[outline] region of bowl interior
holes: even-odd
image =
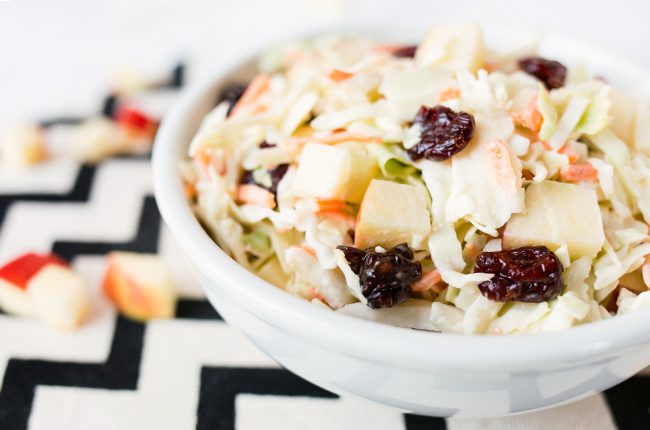
[[[216,70],[213,77],[187,90],[173,108],[164,118],[156,139],[153,160],[155,193],[162,216],[181,246],[197,267],[214,284],[206,288],[220,288],[249,311],[275,326],[316,343],[325,344],[334,349],[374,361],[418,369],[428,369],[442,365],[457,368],[476,368],[498,370],[522,371],[549,366],[560,367],[572,365],[579,361],[593,361],[608,355],[619,354],[622,350],[650,343],[650,312],[635,312],[608,320],[576,327],[560,332],[535,335],[491,336],[467,336],[424,332],[382,325],[324,310],[274,287],[246,270],[224,253],[203,230],[192,213],[184,195],[177,162],[186,156],[186,150],[203,117],[215,105],[220,89],[232,82],[245,82],[255,74],[254,61],[240,60]],[[603,76],[614,85],[628,91],[648,86],[647,73],[636,66],[583,43],[554,34],[547,34],[540,40],[540,54],[572,64],[584,63],[589,72]],[[488,43],[497,48],[521,33],[488,30],[486,34],[493,34]]]

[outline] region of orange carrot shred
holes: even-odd
[[[232,109],[231,115],[234,115],[244,107],[253,105],[260,96],[269,90],[270,80],[269,76],[264,74],[259,74],[252,80],[239,100]]]
[[[274,195],[270,192],[258,186],[251,184],[244,184],[237,187],[237,199],[239,202],[253,204],[270,208],[274,208],[276,204]]]
[[[411,286],[412,291],[422,292],[428,290],[432,290],[439,294],[444,288],[440,285],[438,285],[442,279],[440,273],[435,269],[430,272],[424,274],[422,278]]]
[[[535,95],[530,101],[526,109],[523,113],[517,112],[511,113],[511,117],[513,121],[517,124],[526,128],[534,132],[536,132],[540,130],[543,120],[543,118],[537,106],[537,99]]]
[[[564,145],[558,152],[558,153],[563,154],[567,156],[570,164],[573,164],[580,159],[580,155],[574,151],[570,149],[567,145]]]
[[[442,91],[439,96],[439,102],[443,102],[451,100],[460,98],[461,94],[460,89],[455,87],[449,87]]]
[[[317,211],[321,213],[326,212],[335,212],[346,213],[349,211],[348,207],[345,202],[341,200],[331,199],[316,199],[319,210]]]
[[[332,69],[330,73],[329,74],[329,78],[334,81],[339,82],[345,81],[355,75],[352,73],[337,69]]]
[[[184,187],[184,192],[187,198],[190,199],[194,198],[197,194],[197,191],[194,185],[189,183],[186,183]]]
[[[570,182],[594,182],[598,180],[598,171],[590,164],[574,164],[562,167],[560,171],[560,176],[563,181]]]

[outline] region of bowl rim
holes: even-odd
[[[251,273],[221,250],[199,224],[186,200],[178,167],[180,148],[187,145],[182,136],[195,118],[202,97],[213,92],[229,73],[245,62],[240,58],[255,58],[251,55],[240,57],[224,64],[203,81],[186,89],[164,117],[156,137],[152,156],[154,193],[163,219],[180,246],[198,269],[213,285],[238,303],[248,312],[262,319],[269,324],[312,343],[369,361],[420,370],[430,370],[442,366],[447,368],[504,371],[533,372],[542,368],[567,368],[581,363],[602,361],[609,356],[622,354],[624,350],[650,345],[650,312],[636,312],[555,332],[501,336],[442,334],[383,325],[323,309],[279,289]],[[571,38],[550,33],[555,43],[562,42],[618,63],[631,76],[647,76],[642,68]]]

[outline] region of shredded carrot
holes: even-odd
[[[214,168],[218,174],[223,176],[227,170],[227,164],[225,155],[223,151],[217,152],[212,148],[203,147],[197,152],[196,156],[200,163],[205,173],[208,177],[212,177],[212,168]]]
[[[293,137],[288,139],[283,143],[289,146],[301,146],[310,142],[314,142],[332,145],[350,141],[366,143],[380,143],[383,141],[380,137],[345,131],[338,131],[322,136],[298,137]]]
[[[317,299],[323,302],[323,303],[327,303],[327,302],[324,297],[320,294],[316,288],[312,287],[309,290],[310,295],[311,293],[312,299]]]
[[[598,171],[590,164],[574,164],[562,167],[560,171],[560,176],[563,181],[570,182],[594,182],[598,180]]]
[[[540,141],[540,142],[544,148],[545,149],[551,152],[552,148],[548,142],[541,140]]]
[[[567,145],[564,145],[558,152],[558,153],[563,154],[567,156],[570,164],[573,164],[580,159],[580,155],[574,151],[570,149]]]
[[[300,245],[302,246],[298,247],[313,257],[317,257],[315,256],[317,255],[315,249],[309,246],[305,245]]]
[[[414,291],[421,292],[429,290],[436,291],[434,292],[439,293],[445,288],[441,285],[438,285],[442,279],[440,273],[435,269],[430,272],[424,274],[422,278],[411,286],[411,289]]]
[[[259,74],[252,80],[239,100],[232,109],[231,115],[234,115],[244,107],[254,105],[261,95],[269,91],[270,77],[264,74]],[[258,105],[257,109],[259,109]]]
[[[321,213],[327,212],[348,213],[349,209],[345,201],[334,199],[315,199],[319,209],[318,212]]]
[[[184,186],[184,192],[187,198],[190,199],[194,198],[197,194],[197,191],[194,185],[190,183],[186,183]]]
[[[537,106],[537,98],[535,95],[530,101],[527,106],[526,110],[522,113],[516,112],[511,113],[511,117],[514,122],[518,125],[522,126],[534,132],[538,132],[540,130],[543,120],[543,118]]]
[[[444,89],[440,94],[438,98],[440,103],[447,101],[460,98],[461,94],[460,89],[456,87],[451,87]]]
[[[270,192],[258,186],[251,184],[244,184],[237,187],[237,200],[240,202],[252,204],[272,208],[274,208],[276,204],[274,195]]]
[[[329,74],[329,78],[334,81],[339,82],[345,81],[355,75],[352,73],[337,69],[332,69],[330,73]]]
[[[385,44],[380,44],[382,45],[377,45],[373,47],[373,51],[382,53],[386,53],[391,54],[401,48],[403,48],[403,45]]]
[[[518,183],[521,179],[517,177],[510,152],[506,143],[503,140],[498,139],[487,142],[485,146],[486,150],[487,159],[498,185],[505,191],[515,193],[518,187]]]

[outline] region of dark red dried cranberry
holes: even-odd
[[[478,287],[482,294],[487,298],[494,301],[504,302],[515,301],[537,303],[554,299],[562,292],[563,286],[561,275],[563,267],[556,255],[545,246],[538,246],[534,247],[524,247],[494,252],[484,252],[478,255],[474,272],[491,273],[495,275],[491,280],[480,283]]]
[[[265,189],[270,192],[275,196],[277,195],[277,189],[279,183],[286,173],[289,167],[289,164],[280,164],[274,168],[267,170],[271,180],[271,186],[267,186],[269,185],[256,182],[252,171],[248,170],[245,170],[242,175],[240,181],[241,184],[253,184]]]
[[[277,146],[276,144],[270,143],[266,141],[262,141],[258,146],[260,149],[273,148]]]
[[[412,58],[414,57],[417,50],[417,45],[407,45],[398,48],[393,51],[392,54],[394,57],[405,58]]]
[[[543,82],[548,90],[564,86],[567,73],[567,68],[559,62],[538,57],[527,57],[518,61],[519,69],[534,76],[538,79]]]
[[[376,252],[371,248],[364,250],[347,246],[337,246],[343,252],[351,268],[359,277],[362,295],[367,298],[369,307],[375,309],[395,306],[407,300],[411,295],[411,285],[422,278],[422,268],[420,263],[414,260],[414,254],[407,244],[403,243],[383,253]]]
[[[413,123],[419,125],[421,129],[420,136],[420,142],[408,149],[408,153],[412,160],[417,160],[423,157],[435,161],[443,161],[464,149],[469,143],[474,135],[475,123],[472,115],[462,111],[457,113],[447,107],[439,105],[431,108],[422,105],[415,117]]]
[[[238,84],[230,84],[223,88],[219,94],[218,100],[218,104],[224,102],[224,101],[228,103],[228,110],[227,114],[230,115],[231,112],[235,105],[239,100],[245,91],[247,87],[246,85]]]

